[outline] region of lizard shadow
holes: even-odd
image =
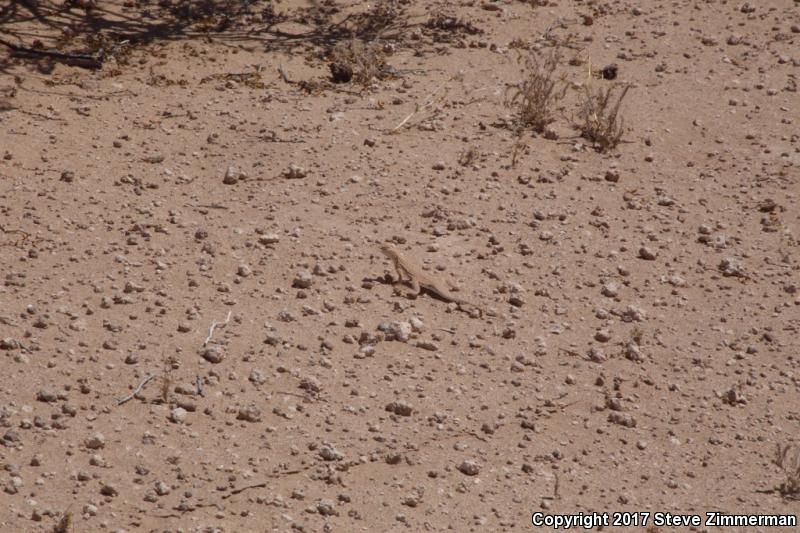
[[[408,300],[416,300],[422,293],[431,298],[444,303],[450,303],[450,301],[437,293],[424,287],[420,287],[420,292],[416,295],[412,293],[412,288],[406,280],[398,279],[387,273],[381,276],[365,277],[361,281],[369,283],[378,283],[395,287],[394,294]],[[405,291],[398,288],[399,285],[409,290]]]

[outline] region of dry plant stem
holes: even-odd
[[[134,398],[148,382],[155,378],[157,374],[151,374],[153,375],[148,374],[140,384],[136,388],[131,394],[117,401],[117,405],[120,406]]]
[[[219,322],[213,321],[210,327],[208,335],[204,341],[203,346],[206,346],[212,338],[214,331],[217,326],[224,325],[228,325],[232,313],[233,312],[229,311],[225,321],[221,323]]]
[[[530,128],[537,132],[542,132],[546,126],[555,121],[554,111],[559,101],[563,99],[568,88],[568,84],[561,79],[554,76],[561,59],[560,50],[557,46],[542,62],[536,55],[530,55],[525,59],[523,77],[519,83],[509,86],[506,93],[507,97],[506,106],[515,108],[517,127],[521,130]]]
[[[74,54],[64,53],[47,50],[40,50],[13,44],[0,38],[0,44],[4,45],[12,50],[12,55],[27,57],[50,58],[55,60],[62,61],[68,64],[85,68],[98,69],[102,67],[102,59],[94,56],[83,54]]]
[[[447,92],[446,90],[442,94],[437,97],[437,93],[446,88],[448,83],[454,79],[455,79],[459,76],[451,76],[451,77],[429,94],[426,100],[421,104],[417,103],[414,110],[409,114],[396,126],[387,133],[392,134],[398,132],[413,116],[420,112],[430,108],[435,104],[442,100],[446,96]]]
[[[72,513],[69,511],[65,511],[61,516],[57,523],[52,527],[52,533],[68,533],[71,527],[72,521]]]
[[[224,500],[248,490],[256,488],[264,488],[269,485],[269,481],[264,481],[248,485],[233,490],[229,493],[223,496],[222,499]],[[289,475],[293,475],[301,473],[318,465],[311,465],[301,469],[289,470],[282,472],[267,475],[266,477],[274,479],[283,477]]]
[[[621,140],[624,130],[624,123],[619,114],[622,101],[632,86],[628,84],[617,84],[594,91],[587,85],[585,89],[585,99],[579,115],[581,122],[577,125],[583,137],[596,144],[599,150],[603,152],[615,147]],[[622,88],[615,99],[612,97],[616,89]]]

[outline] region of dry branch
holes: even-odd
[[[13,56],[41,58],[48,58],[63,62],[69,65],[92,69],[98,69],[103,66],[102,57],[85,54],[79,54],[65,53],[49,50],[43,50],[17,45],[4,40],[0,39],[1,44],[11,49]]]
[[[119,406],[129,401],[134,398],[149,381],[156,377],[154,373],[153,375],[148,374],[136,388],[131,394],[117,401],[117,405]]]
[[[206,346],[211,339],[213,335],[214,331],[217,326],[224,325],[228,325],[232,313],[233,312],[229,311],[225,321],[220,323],[220,322],[213,321],[210,327],[208,336],[206,338],[202,346]]]

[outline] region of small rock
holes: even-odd
[[[265,383],[267,379],[263,372],[257,369],[253,369],[250,374],[248,380],[256,385],[261,385]]]
[[[305,270],[303,270],[298,272],[292,283],[292,287],[304,289],[311,287],[313,280],[311,273]]]
[[[596,347],[592,347],[587,354],[588,358],[592,361],[598,363],[602,363],[606,361],[606,356],[602,349]]]
[[[307,176],[307,171],[303,167],[293,164],[291,164],[288,169],[284,173],[284,177],[291,179],[301,179]]]
[[[465,460],[458,466],[458,470],[464,474],[470,476],[475,476],[480,472],[480,468],[477,462],[470,460]]]
[[[101,489],[100,492],[102,495],[112,497],[118,495],[118,490],[112,485],[108,484],[104,484]]]
[[[227,169],[223,179],[223,183],[227,185],[232,185],[237,183],[240,175],[238,170],[234,166],[229,166]]]
[[[391,412],[400,416],[411,416],[413,412],[412,406],[402,401],[388,403],[385,409],[386,411]]]
[[[100,449],[104,448],[106,441],[104,435],[98,432],[85,440],[85,444],[87,448],[92,449]]]
[[[409,318],[409,322],[413,331],[419,333],[425,331],[425,325],[422,320],[416,317]]]
[[[641,362],[643,359],[639,345],[634,342],[629,342],[626,346],[626,351],[625,355],[627,359],[636,362]]]
[[[628,428],[632,428],[636,427],[637,423],[636,419],[631,415],[627,413],[616,411],[612,411],[608,417],[608,421]]]
[[[335,504],[333,501],[326,499],[321,499],[317,504],[316,509],[319,514],[323,516],[330,516],[339,515],[335,508]]]
[[[20,348],[20,345],[18,341],[10,337],[0,340],[0,349],[8,350],[12,350]]]
[[[240,407],[237,416],[237,420],[241,420],[254,423],[261,421],[261,413],[260,409],[253,404],[248,404],[250,405]]]
[[[325,445],[321,447],[319,454],[322,458],[327,461],[341,460],[344,457],[342,453],[337,450],[332,446]]]
[[[655,260],[657,256],[657,253],[648,247],[644,246],[640,248],[638,253],[640,258],[646,260]]]
[[[599,342],[607,342],[611,339],[611,335],[609,331],[605,329],[601,329],[596,332],[594,338]]]
[[[245,264],[242,264],[238,266],[237,271],[237,275],[241,276],[242,277],[247,277],[251,275],[252,274],[252,270],[249,266]]]
[[[63,171],[60,177],[60,181],[68,183],[72,183],[74,181],[75,177],[75,173],[72,171]]]
[[[617,284],[613,282],[610,282],[603,285],[601,292],[602,295],[608,297],[612,298],[617,296],[619,292],[619,289]]]
[[[419,341],[414,345],[417,347],[428,351],[432,351],[433,352],[438,351],[438,346],[436,343],[429,341]]]
[[[165,482],[158,480],[155,485],[155,490],[158,495],[162,496],[167,495],[171,492],[171,488]]]
[[[42,389],[37,392],[36,399],[42,402],[55,402],[57,399],[57,395],[53,391],[46,389]]]
[[[394,322],[389,325],[387,332],[388,336],[396,341],[406,343],[409,339],[413,329],[410,322]]]
[[[258,242],[263,245],[269,245],[278,243],[280,240],[280,236],[271,232],[270,234],[265,234],[259,237]]]
[[[733,258],[725,258],[719,263],[718,268],[722,273],[726,277],[747,277],[747,275],[744,268],[738,261]]]
[[[221,362],[224,358],[224,353],[215,347],[208,347],[200,350],[200,355],[207,361],[213,364],[217,364]]]
[[[175,423],[181,424],[185,422],[188,414],[187,410],[180,407],[177,407],[171,410],[170,416],[170,420]]]
[[[633,305],[629,305],[620,313],[620,317],[623,322],[639,322],[643,321],[647,314],[641,309]]]

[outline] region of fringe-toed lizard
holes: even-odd
[[[401,254],[399,250],[392,244],[388,243],[384,243],[380,247],[381,252],[385,254],[393,263],[397,273],[398,278],[397,282],[406,283],[410,288],[410,294],[417,295],[425,290],[447,301],[470,306],[478,310],[482,317],[483,312],[482,308],[473,303],[458,297],[451,292],[445,285],[445,283],[430,276],[426,273],[417,265]]]

